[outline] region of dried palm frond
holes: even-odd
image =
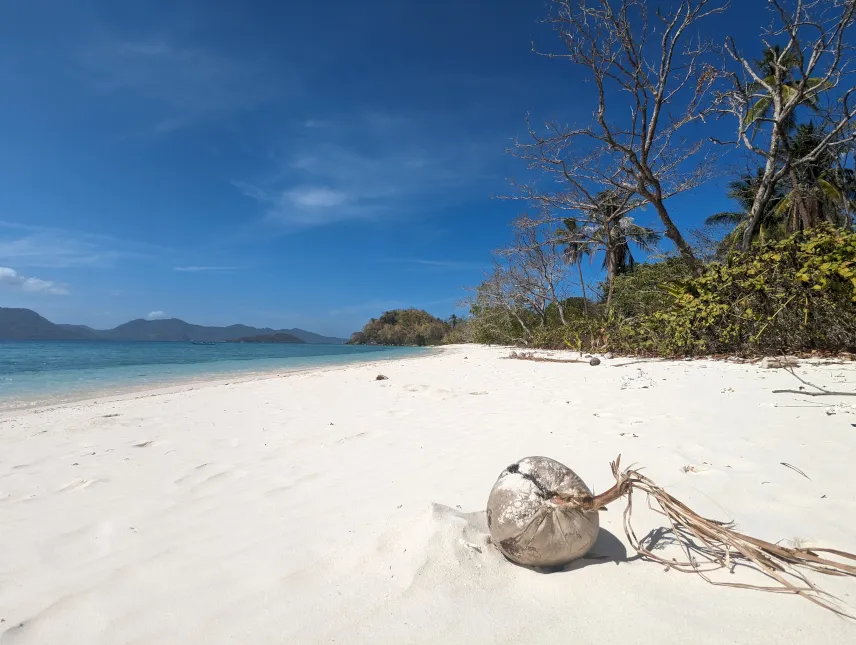
[[[573,359],[563,359],[540,356],[536,356],[533,352],[528,353],[524,352],[518,353],[513,351],[508,357],[509,359],[533,361],[538,362],[567,363],[578,363],[589,362]]]
[[[633,467],[620,470],[620,456],[610,464],[617,483],[603,494],[557,500],[585,511],[600,509],[626,495],[627,503],[623,518],[625,533],[631,545],[643,558],[660,563],[671,569],[698,574],[711,584],[772,592],[797,594],[841,616],[856,619],[837,605],[840,599],[814,585],[802,572],[812,571],[829,575],[856,577],[856,554],[828,548],[789,548],[743,534],[735,530],[733,524],[702,517]],[[634,489],[648,495],[649,507],[667,518],[677,543],[683,548],[687,558],[684,562],[664,558],[652,552],[637,536],[631,524]],[[722,568],[732,569],[738,565],[747,565],[769,577],[779,584],[768,586],[712,580],[707,574],[711,571]],[[652,501],[659,507],[654,509]]]

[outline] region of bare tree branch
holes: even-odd
[[[703,140],[689,141],[679,135],[687,125],[702,121],[710,111],[709,97],[718,72],[707,59],[714,49],[711,44],[691,37],[690,29],[706,17],[724,10],[725,3],[712,0],[681,0],[673,11],[650,16],[646,0],[550,0],[551,13],[545,21],[553,27],[565,47],[561,53],[537,52],[549,58],[563,59],[584,68],[595,85],[596,104],[591,125],[575,128],[548,120],[539,132],[527,121],[529,139],[516,142],[508,152],[528,162],[529,167],[550,175],[561,188],[539,192],[529,185],[527,197],[555,209],[587,212],[599,191],[608,190],[635,196],[628,209],[648,202],[654,207],[668,237],[686,259],[695,262],[694,254],[673,220],[665,204],[668,198],[696,187],[712,175],[711,151]]]

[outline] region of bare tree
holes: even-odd
[[[527,344],[533,339],[532,331],[525,320],[526,299],[518,288],[509,270],[497,261],[492,271],[479,286],[475,288],[473,296],[467,302],[471,309],[478,311],[476,318],[480,324],[490,326],[492,334],[502,337],[502,327],[512,328],[516,322],[525,337],[512,339],[517,342]]]
[[[856,138],[853,122],[856,106],[852,105],[854,60],[847,36],[856,21],[856,0],[767,0],[773,18],[762,39],[766,51],[762,60],[752,60],[740,49],[733,38],[727,39],[725,50],[737,68],[729,74],[730,88],[719,93],[717,103],[719,112],[737,117],[737,143],[762,160],[763,166],[740,246],[747,251],[781,179],[796,176],[795,169],[814,162],[830,150],[850,145]],[[822,124],[823,134],[809,150],[794,150],[791,134],[797,109],[804,105],[811,105]]]
[[[513,341],[527,344],[534,340],[534,331],[548,326],[551,308],[554,304],[561,325],[567,325],[563,301],[571,284],[568,279],[569,267],[565,261],[562,248],[552,242],[552,234],[544,226],[524,217],[515,222],[513,243],[497,253],[493,270],[475,290],[468,302],[472,310],[477,311],[478,325],[488,329],[489,335],[502,337],[515,328],[519,329],[523,337],[514,337]]]
[[[567,325],[563,303],[567,296],[568,278],[568,266],[565,260],[563,250],[556,247],[554,233],[537,222],[523,216],[514,223],[514,239],[510,246],[499,253],[504,262],[506,275],[519,299],[527,306],[538,314],[544,327],[548,322],[548,306],[555,303],[562,326]]]
[[[550,0],[553,9],[545,22],[552,25],[566,48],[560,53],[539,53],[550,58],[564,59],[584,68],[593,80],[597,101],[592,125],[577,128],[550,121],[544,124],[543,134],[529,125],[529,140],[516,142],[509,152],[527,161],[530,168],[552,173],[563,188],[547,197],[527,185],[523,192],[566,210],[584,211],[596,202],[596,193],[609,189],[619,194],[636,196],[626,206],[631,210],[646,202],[654,207],[668,237],[683,257],[694,263],[694,254],[673,220],[665,204],[668,198],[697,186],[711,176],[713,165],[706,156],[711,153],[702,137],[692,143],[679,134],[683,127],[704,119],[710,108],[708,98],[718,71],[705,59],[713,48],[690,33],[698,21],[724,10],[725,4],[714,0],[680,0],[673,12],[650,15],[646,0]]]

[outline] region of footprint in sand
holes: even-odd
[[[363,431],[365,432],[360,432],[356,434],[340,438],[337,443],[341,444],[347,441],[359,438],[367,435],[367,432]]]
[[[203,471],[212,465],[208,463],[203,463],[198,465],[189,473],[175,480],[174,479],[174,484],[179,485],[192,484],[205,478],[205,474],[199,474],[199,471]]]
[[[232,481],[246,477],[248,471],[232,466],[215,465],[206,463],[196,467],[189,473],[174,481],[175,484],[188,489],[188,492],[197,493],[214,493],[224,486],[229,486]]]
[[[85,489],[97,483],[104,481],[99,479],[89,479],[79,478],[67,483],[57,490],[57,492],[61,492],[81,490]]]

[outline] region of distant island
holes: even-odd
[[[364,345],[424,346],[441,344],[446,336],[452,329],[453,325],[422,310],[412,308],[386,311],[378,319],[372,318],[361,331],[354,333],[347,344]]]
[[[282,335],[293,337],[295,341],[276,340],[270,341],[244,341],[249,342],[296,342],[318,344],[344,344],[344,339],[320,335],[300,329],[275,330],[270,328],[257,328],[239,324],[226,327],[215,327],[196,325],[177,319],[149,320],[137,319],[107,330],[97,330],[87,326],[67,324],[55,324],[29,309],[0,307],[0,340],[90,340],[111,341],[222,342],[257,337]]]
[[[233,339],[224,341],[228,343],[272,343],[276,344],[291,343],[303,344],[306,342],[291,334],[279,332],[271,334],[263,334]]]

